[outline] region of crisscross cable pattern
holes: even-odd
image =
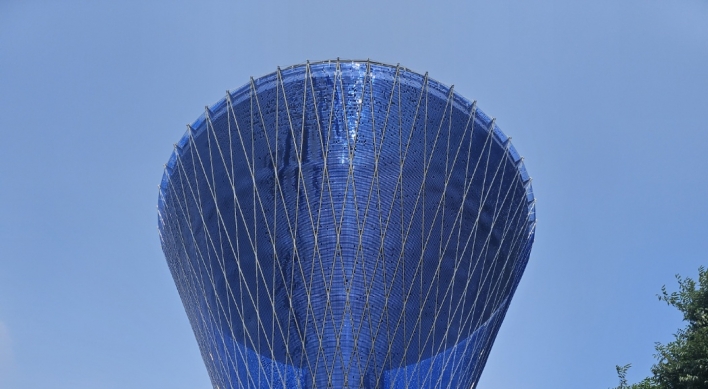
[[[160,237],[165,254],[215,388],[474,388],[530,255],[536,224],[534,195],[522,159],[492,118],[448,87],[406,68],[373,62],[336,60],[295,65],[254,80],[227,95],[189,126],[167,165],[159,191],[158,212]]]

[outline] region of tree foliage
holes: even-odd
[[[628,385],[626,377],[627,370],[631,367],[631,363],[623,366],[616,366],[618,376],[620,381],[620,385],[613,389],[660,389],[661,387],[657,385],[655,381],[651,378],[646,378],[638,383]]]
[[[703,267],[699,267],[698,283],[690,278],[683,278],[676,275],[679,286],[678,291],[669,293],[664,285],[658,298],[682,312],[686,327],[677,331],[674,335],[675,340],[666,344],[657,343],[655,347],[657,363],[651,369],[653,375],[636,384],[627,385],[626,373],[631,365],[617,366],[617,371],[620,381],[620,385],[614,389],[708,389],[708,271]]]

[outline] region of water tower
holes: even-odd
[[[205,110],[176,145],[161,182],[158,207],[161,244],[215,388],[469,388],[475,385],[528,260],[534,236],[535,210],[530,180],[518,153],[491,118],[448,86],[406,68],[367,61],[334,61],[295,65],[252,80]]]

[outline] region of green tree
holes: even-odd
[[[652,378],[646,378],[638,383],[628,385],[626,377],[627,370],[631,367],[631,363],[626,365],[622,366],[617,365],[616,368],[620,383],[615,389],[661,389]]]
[[[708,272],[702,266],[699,270],[698,283],[690,278],[683,279],[678,275],[679,292],[668,293],[664,286],[659,299],[680,310],[687,325],[684,329],[680,329],[675,335],[675,340],[665,345],[660,344],[656,345],[658,363],[651,368],[654,378],[661,388],[674,389],[708,389]]]
[[[631,365],[616,366],[620,381],[620,385],[614,389],[708,389],[708,271],[703,267],[699,267],[698,283],[690,278],[684,278],[676,276],[679,286],[679,291],[670,293],[663,287],[659,299],[676,308],[683,313],[683,320],[687,323],[686,327],[674,334],[675,340],[666,344],[657,343],[655,347],[657,363],[651,369],[653,375],[636,384],[627,385],[626,373]]]

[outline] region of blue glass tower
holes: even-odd
[[[519,155],[495,123],[471,102],[434,80],[403,67],[370,62],[336,60],[293,66],[251,81],[212,106],[189,127],[166,166],[159,197],[159,228],[163,249],[215,388],[469,388],[475,386],[530,254],[535,229],[535,207],[530,181]]]

